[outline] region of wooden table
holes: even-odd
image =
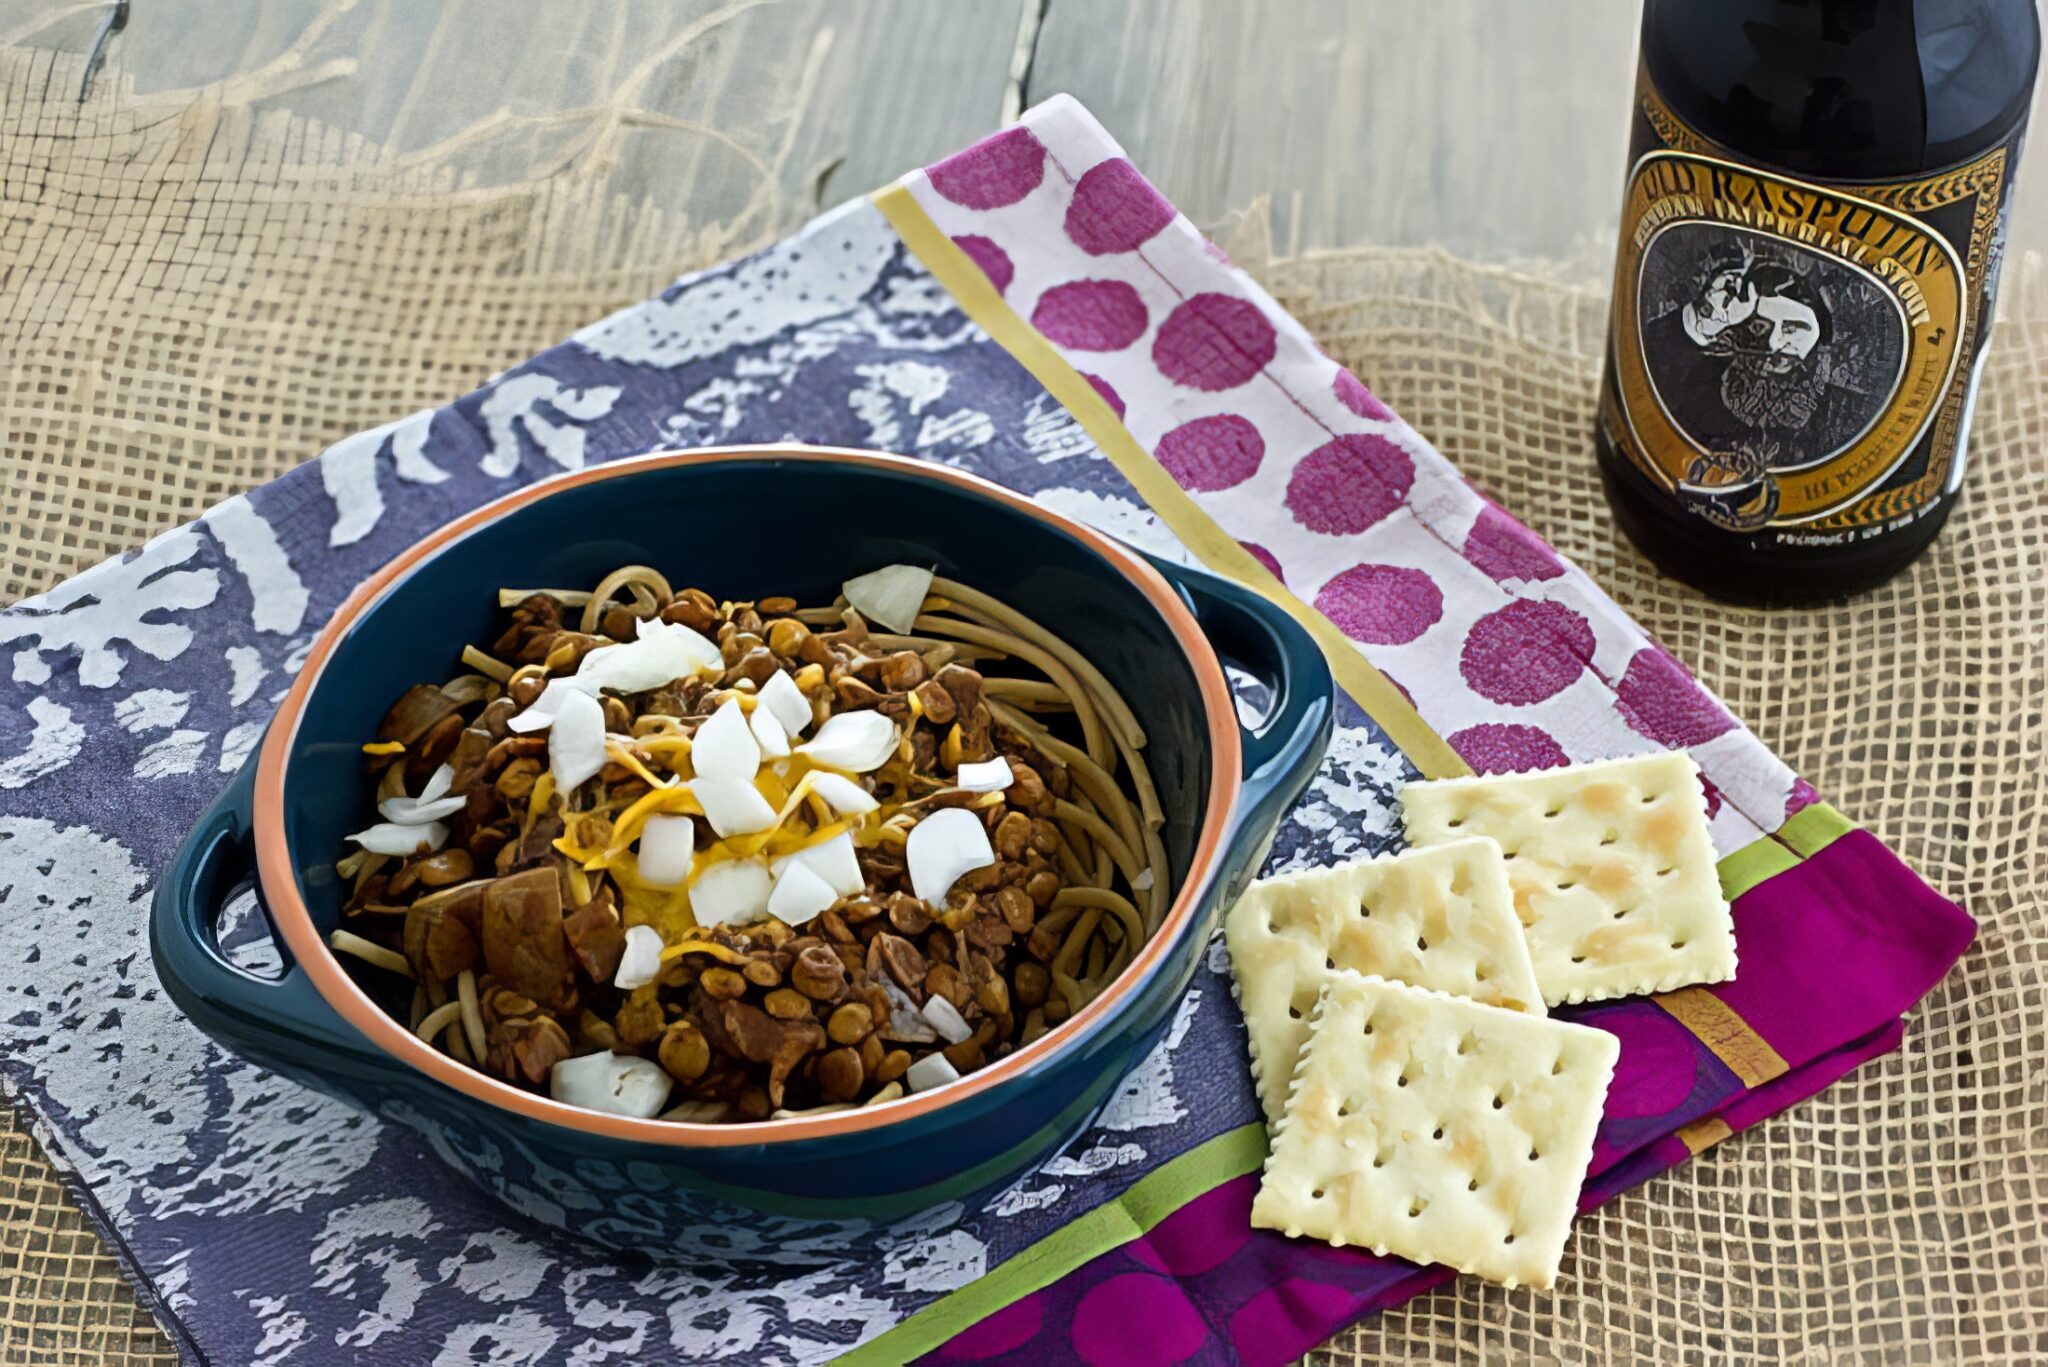
[[[1638,8],[1634,0],[1588,0],[1539,5],[1502,0],[1295,0],[1281,6],[1209,0],[739,0],[721,5],[643,0],[555,8],[515,25],[486,0],[420,5],[381,0],[216,0],[202,7],[141,0],[109,49],[145,89],[219,84],[223,97],[306,115],[415,161],[449,156],[479,183],[532,171],[538,161],[586,159],[628,199],[646,198],[696,224],[744,218],[752,227],[785,228],[811,209],[867,189],[983,134],[1022,104],[1067,91],[1089,106],[1151,177],[1198,221],[1209,223],[1270,197],[1276,244],[1291,251],[1362,245],[1436,246],[1477,259],[1569,261],[1576,270],[1604,271],[1622,173]],[[84,51],[106,7],[0,0],[0,39]],[[2028,208],[2048,196],[2048,177],[2023,178],[2020,246],[2048,246],[2048,215]]]

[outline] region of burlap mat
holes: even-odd
[[[2048,630],[2047,309],[2036,263],[2015,263],[1978,414],[1967,499],[1938,545],[1908,575],[1848,608],[1772,615],[1726,609],[1663,582],[1607,525],[1587,441],[1605,322],[1598,291],[1423,253],[1370,251],[1268,264],[1264,274],[1311,330],[1475,478],[1605,585],[1796,767],[1981,920],[1979,943],[1918,1014],[1904,1048],[1808,1103],[1581,1221],[1556,1295],[1504,1292],[1465,1279],[1345,1335],[1327,1349],[1332,1361],[2016,1360],[2048,1352],[2048,941],[2043,826],[2048,819]],[[33,593],[305,458],[336,437],[446,399],[671,277],[741,245],[614,200],[574,172],[543,183],[464,191],[422,168],[397,169],[359,140],[181,95],[136,97],[114,69],[78,107],[76,59],[0,50],[0,596]],[[176,1360],[27,1137],[0,1119],[0,1362],[127,1364]],[[1232,248],[1256,259],[1259,236],[1239,231]]]

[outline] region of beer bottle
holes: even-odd
[[[1596,443],[1604,486],[1617,522],[1658,568],[1719,598],[1773,606],[1854,594],[1898,573],[1933,540],[1963,483],[1971,411],[1995,295],[2015,167],[2040,51],[2034,0],[1647,0]]]

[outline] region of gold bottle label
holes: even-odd
[[[1980,328],[1995,281],[1997,242],[2010,141],[1966,165],[1920,180],[1851,185],[1815,183],[1742,164],[1683,125],[1644,81],[1639,87],[1638,155],[1629,173],[1621,227],[1602,418],[1609,438],[1637,469],[1691,512],[1730,531],[1764,532],[1790,544],[1835,544],[1872,538],[1916,519],[1953,489]]]

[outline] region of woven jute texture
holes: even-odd
[[[1264,274],[1312,331],[1494,495],[1587,569],[1808,777],[1980,919],[1978,944],[1915,1016],[1905,1047],[1809,1102],[1581,1220],[1556,1293],[1503,1292],[1465,1279],[1351,1331],[1324,1350],[1330,1361],[1989,1362],[2048,1360],[2048,757],[2048,467],[2048,311],[2034,262],[2014,263],[1977,418],[1967,499],[1939,543],[1903,578],[1844,608],[1770,615],[1719,607],[1660,579],[1609,527],[1593,473],[1588,437],[1605,320],[1599,291],[1424,253],[1365,252],[1267,263]],[[205,101],[137,98],[111,70],[82,107],[47,90],[77,88],[75,61],[0,51],[0,596],[31,594],[313,454],[336,437],[448,398],[680,272],[745,245],[564,179],[477,191],[390,164],[358,141]],[[0,1121],[0,1363],[131,1364],[176,1360],[26,1135]],[[1240,231],[1232,249],[1256,260],[1258,235]]]

